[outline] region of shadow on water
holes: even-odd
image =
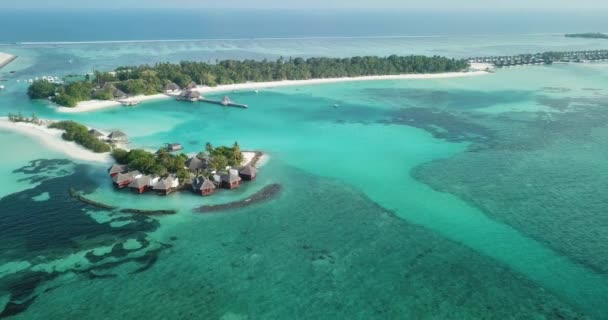
[[[154,249],[146,238],[146,233],[158,229],[158,221],[139,215],[128,216],[129,223],[114,228],[109,222],[122,220],[126,217],[118,217],[102,224],[87,214],[96,209],[71,198],[67,190],[72,186],[89,192],[94,190],[95,183],[88,175],[89,166],[83,165],[76,165],[67,160],[53,160],[39,159],[31,162],[27,165],[14,171],[26,175],[26,181],[40,184],[35,188],[12,194],[0,199],[0,205],[3,209],[0,215],[0,261],[26,261],[31,264],[42,264],[61,259],[74,253],[94,249],[98,247],[112,245],[112,249],[108,254],[97,255],[90,251],[85,255],[90,264],[84,265],[78,263],[68,270],[44,272],[25,270],[3,276],[0,280],[0,291],[10,293],[10,301],[0,314],[0,318],[16,314],[25,311],[38,295],[37,288],[44,283],[66,272],[74,272],[94,277],[96,270],[110,267],[133,261],[141,264],[142,271],[150,267],[164,246]],[[141,246],[136,250],[126,250],[121,241],[136,238]],[[74,165],[73,174],[61,176],[69,171],[62,168],[68,165]],[[42,193],[48,194],[47,200],[36,200],[37,196]],[[52,173],[62,173],[57,177],[52,177]]]

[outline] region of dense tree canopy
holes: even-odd
[[[82,146],[94,152],[99,153],[107,152],[111,151],[110,145],[94,136],[89,133],[89,129],[85,126],[81,124],[77,123],[73,121],[60,121],[49,125],[49,129],[50,128],[60,129],[65,131],[62,135],[63,139],[69,141],[73,141]]]
[[[109,100],[113,98],[111,91],[101,88],[107,83],[111,83],[118,89],[129,95],[149,95],[163,92],[166,84],[175,83],[183,88],[194,82],[200,85],[212,86],[239,83],[290,80],[302,80],[322,78],[348,77],[421,73],[435,73],[461,71],[469,67],[468,62],[436,56],[431,57],[421,56],[400,56],[392,55],[388,57],[371,56],[346,58],[281,58],[275,61],[238,60],[229,60],[219,61],[214,64],[202,62],[182,62],[178,64],[160,63],[152,66],[148,65],[118,68],[112,73],[95,72],[94,79],[89,78],[58,86],[42,80],[34,83],[28,92],[31,98],[36,99],[57,95],[53,100],[60,105],[73,107],[80,101],[95,99]]]

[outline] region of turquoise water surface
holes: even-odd
[[[0,164],[0,176],[5,183],[0,189],[0,311],[16,319],[65,318],[337,319],[606,319],[608,314],[608,219],[605,214],[607,173],[608,67],[606,63],[513,68],[474,78],[363,82],[279,88],[229,93],[233,100],[249,104],[247,111],[159,99],[130,109],[118,107],[92,113],[62,115],[44,102],[30,102],[25,95],[26,85],[15,80],[45,75],[62,75],[127,64],[186,59],[209,60],[227,57],[271,58],[281,55],[330,55],[416,53],[460,56],[580,48],[607,48],[608,42],[540,36],[470,37],[458,36],[441,40],[417,39],[268,40],[5,46],[0,50],[18,54],[20,58],[0,73],[7,80],[7,90],[0,93],[0,111],[32,113],[50,119],[72,119],[103,130],[122,129],[135,147],[156,148],[166,142],[181,141],[188,153],[202,150],[205,143],[230,144],[237,140],[244,149],[265,151],[271,158],[260,170],[259,180],[236,191],[204,199],[185,193],[163,198],[114,192],[102,165],[69,161],[27,138],[3,131],[0,148],[11,151]],[[273,182],[283,185],[279,196],[261,204],[211,215],[193,214],[194,207],[243,199]],[[145,217],[91,208],[68,197],[70,186],[87,193],[90,198],[124,208],[177,209],[179,214],[165,217]]]

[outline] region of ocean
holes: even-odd
[[[20,56],[0,73],[7,89],[0,92],[0,113],[20,112],[50,119],[71,119],[102,130],[124,130],[135,147],[154,149],[169,141],[180,141],[188,154],[202,150],[207,141],[217,145],[239,142],[243,149],[265,151],[270,157],[254,183],[204,199],[184,192],[163,198],[152,195],[137,196],[113,190],[103,165],[74,161],[26,137],[1,130],[0,149],[7,150],[0,164],[0,319],[83,318],[90,319],[524,319],[607,319],[608,283],[606,193],[607,174],[608,64],[600,63],[505,68],[488,75],[463,78],[337,83],[228,93],[233,100],[249,104],[247,111],[158,99],[132,108],[117,107],[91,113],[61,114],[45,102],[28,100],[23,80],[46,75],[58,76],[161,61],[276,58],[282,56],[329,56],[417,54],[463,57],[561,50],[608,49],[608,40],[565,38],[557,32],[602,31],[601,13],[562,14],[514,13],[457,14],[439,13],[301,13],[259,11],[215,12],[94,12],[0,12],[0,30],[10,26],[14,32],[0,35],[0,51]],[[208,215],[192,212],[195,207],[244,199],[270,184],[281,184],[279,195],[259,204]],[[123,213],[120,208],[177,209],[175,216],[150,217]],[[119,207],[114,210],[101,210],[71,199],[70,187],[85,193],[90,199]]]

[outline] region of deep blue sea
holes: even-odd
[[[252,10],[208,10],[200,9],[178,10],[72,10],[68,11],[16,10],[0,10],[0,43],[31,42],[60,42],[195,39],[232,39],[322,37],[380,37],[405,36],[490,35],[608,31],[605,17],[607,12],[597,11],[450,11],[424,11],[420,10],[398,11],[342,11],[332,10],[320,11]]]

